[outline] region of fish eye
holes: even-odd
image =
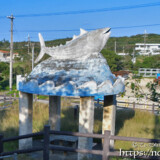
[[[111,28],[104,33],[104,34],[109,33],[111,29]]]

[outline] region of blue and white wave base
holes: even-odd
[[[67,96],[94,96],[115,95],[121,93],[119,92],[124,92],[125,87],[124,86],[124,79],[121,77],[116,77],[112,74],[105,58],[99,53],[98,55],[93,55],[85,60],[56,60],[52,57],[44,61],[37,65],[29,75],[25,77],[18,76],[17,81],[17,89],[20,91],[35,94],[44,95]]]

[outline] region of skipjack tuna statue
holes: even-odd
[[[62,45],[54,47],[46,47],[42,36],[39,32],[39,37],[41,46],[41,50],[39,55],[35,61],[35,63],[39,62],[45,53],[49,55],[55,59],[85,59],[91,56],[92,55],[99,55],[101,50],[102,50],[106,43],[109,38],[111,32],[109,31],[112,29],[108,28],[102,28],[104,29],[99,29],[89,32],[85,31],[84,29],[80,29],[80,34],[81,35],[77,36],[74,35],[72,40],[71,41],[67,41],[65,45]]]
[[[42,36],[39,32],[39,37],[40,41],[41,49],[40,53],[35,62],[37,63],[41,60],[45,53],[51,56],[50,57],[36,65],[30,74],[26,77],[19,77],[19,80],[17,82],[17,89],[23,92],[32,93],[42,95],[68,96],[92,96],[97,97],[107,95],[114,95],[124,91],[124,79],[121,77],[116,77],[112,73],[108,65],[107,61],[100,52],[101,52],[110,36],[111,30],[110,28],[104,28],[88,32],[83,29],[80,29],[80,35],[76,36],[74,35],[71,41],[67,41],[65,45],[62,45],[54,47],[46,47]]]

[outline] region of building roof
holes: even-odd
[[[121,70],[122,71],[117,71],[112,73],[115,74],[117,76],[121,76],[124,77],[122,76],[127,75],[131,72],[128,71],[125,71]]]
[[[0,53],[6,53],[6,54],[10,53],[10,51],[0,50]],[[18,55],[20,53],[15,52],[17,53],[12,53]]]
[[[0,53],[10,53],[10,51],[0,50]]]

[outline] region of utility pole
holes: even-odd
[[[30,41],[30,35],[28,33],[28,55],[29,53]]]
[[[135,51],[133,48],[133,56],[132,61],[134,65],[136,62]]]
[[[144,37],[143,35],[144,39],[144,53],[146,56],[146,43],[147,33],[145,29],[144,33]]]
[[[115,40],[115,53],[117,53],[117,42]]]
[[[123,45],[123,54],[125,51],[125,49]]]
[[[34,45],[36,44],[33,43],[31,44],[32,48],[32,71],[34,67]]]
[[[135,57],[135,50],[133,48],[133,60]]]
[[[13,13],[11,16],[7,16],[7,19],[8,17],[11,21],[11,35],[10,48],[10,71],[9,84],[10,91],[12,91],[12,77],[13,63],[13,19],[15,19],[15,17],[13,17]]]

